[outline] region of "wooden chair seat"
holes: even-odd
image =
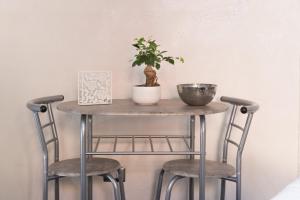
[[[193,160],[187,159],[176,159],[178,160],[173,160],[166,162],[163,166],[163,170],[170,173],[174,175],[177,175],[185,177],[198,178],[199,176],[200,167],[200,163],[198,159]],[[233,166],[221,162],[206,160],[205,166],[206,172],[206,177],[210,177],[219,178],[226,177],[234,175],[236,170]]]
[[[121,168],[121,166],[119,162],[115,160],[107,158],[89,158],[91,159],[87,159],[86,166],[87,176],[91,176],[109,174],[116,171]],[[73,159],[68,159],[60,161],[54,163],[49,166],[49,176],[55,176],[53,175],[64,176],[72,176],[70,177],[80,176],[80,158],[75,158]]]

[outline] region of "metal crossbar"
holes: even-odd
[[[102,138],[98,137],[97,140],[96,145],[94,149],[94,152],[96,152],[98,148],[100,143],[100,139]]]
[[[200,151],[192,151],[192,149],[187,141],[190,137],[189,136],[179,135],[94,135],[93,137],[95,146],[93,151],[86,154],[91,155],[145,155],[200,155]],[[155,143],[154,139],[160,139],[165,140],[168,146],[168,150],[164,151],[159,151],[154,148]],[[142,151],[138,151],[136,148],[137,139],[144,139],[145,142],[148,141],[150,145],[150,146],[149,150]],[[123,140],[121,139],[128,139],[129,145],[131,146],[131,150],[127,151],[118,151],[117,149],[118,143]],[[111,139],[111,144],[112,142],[113,147],[112,151],[103,151],[103,149],[99,146],[101,146],[101,141],[104,139]],[[186,148],[187,149],[182,151],[178,151],[174,150],[172,143],[172,139],[177,139],[176,141],[182,142]],[[100,151],[100,147],[101,148],[102,151]]]
[[[228,142],[236,146],[237,147],[239,147],[239,144],[232,140],[228,139],[227,140]]]
[[[48,123],[43,125],[41,128],[43,129],[54,124],[55,123],[51,121],[51,122]]]
[[[164,137],[166,138],[170,151],[173,152],[173,149],[170,142],[169,137],[169,136]]]
[[[132,152],[135,152],[135,138],[136,137],[132,136]]]
[[[182,138],[185,144],[189,151],[193,151],[192,150],[187,141],[186,142],[186,138]]]
[[[47,145],[57,140],[56,138],[53,138],[49,140],[46,142],[46,146]]]
[[[149,139],[151,147],[151,152],[154,152],[153,141],[152,143],[152,138],[153,137],[149,136]]]
[[[244,131],[244,129],[240,126],[233,123],[231,123],[232,126],[242,131]]]
[[[113,151],[116,152],[117,141],[118,137],[115,136],[114,147]]]

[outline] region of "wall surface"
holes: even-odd
[[[135,54],[131,44],[135,37],[150,36],[160,42],[162,49],[166,49],[170,55],[181,55],[186,59],[186,63],[173,66],[165,63],[158,74],[162,86],[162,98],[177,98],[176,83],[201,82],[214,83],[218,85],[217,97],[225,95],[251,99],[258,102],[261,108],[255,116],[244,154],[243,171],[243,200],[268,200],[297,176],[298,158],[299,109],[300,13],[299,0],[212,0],[208,1],[200,0],[183,1],[179,0],[154,0],[150,1],[130,0],[125,1],[109,0],[63,0],[42,1],[36,0],[0,0],[0,66],[1,110],[0,114],[1,130],[0,150],[2,154],[1,162],[0,199],[15,200],[21,199],[32,200],[41,200],[42,183],[42,163],[41,152],[31,113],[26,109],[25,104],[29,99],[47,95],[64,94],[66,100],[74,100],[77,96],[77,72],[83,70],[111,70],[113,75],[113,98],[131,98],[131,86],[144,80],[140,68],[131,68],[130,58]],[[126,193],[129,200],[151,200],[154,192],[154,180],[163,162],[171,157],[133,157],[117,157],[127,169]],[[121,134],[135,131],[141,133],[181,133],[187,131],[188,125],[187,118],[173,118],[160,119],[152,118],[141,119],[97,118],[97,129]],[[78,157],[79,149],[79,117],[57,111],[58,128],[61,133],[61,158]],[[215,158],[223,115],[214,115],[207,118],[208,144],[208,158]],[[78,179],[64,179],[61,185],[61,199],[79,199],[79,186]],[[99,199],[112,199],[111,185],[95,180],[95,196]],[[186,199],[186,185],[183,181],[175,187],[173,199],[179,200]],[[209,180],[208,185],[207,199],[214,200],[218,198],[217,183]],[[230,200],[234,198],[234,188],[230,186],[227,194]]]

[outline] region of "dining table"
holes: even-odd
[[[79,105],[77,100],[71,101],[66,101],[57,105],[58,110],[80,116],[80,200],[92,200],[92,178],[86,176],[86,159],[91,156],[96,155],[121,155],[125,156],[130,155],[185,155],[190,156],[190,159],[194,159],[195,155],[199,155],[200,168],[199,173],[199,200],[205,200],[205,170],[206,148],[206,116],[213,114],[225,112],[228,108],[228,105],[223,103],[214,101],[204,106],[188,106],[179,99],[161,99],[156,105],[140,105],[135,103],[130,99],[113,99],[111,104]],[[146,135],[142,134],[119,136],[121,135],[97,135],[93,134],[93,120],[94,116],[122,116],[120,117],[136,116],[140,117],[147,116],[159,117],[178,116],[187,116],[189,119],[189,133],[186,135]],[[113,147],[111,151],[102,151],[98,148],[103,137],[113,139]],[[125,137],[125,138],[129,139],[131,147],[129,151],[117,151],[118,140]],[[144,150],[140,151],[134,146],[138,137],[148,141],[150,145],[149,150]],[[168,151],[163,151],[155,149],[153,144],[155,138],[159,138],[165,141],[168,147]],[[199,129],[199,147],[195,148],[195,125],[196,117],[199,117],[200,128]],[[178,151],[174,149],[174,144],[171,142],[173,138],[179,139],[186,147],[186,149]],[[193,199],[194,184],[192,178],[189,181],[189,200]]]

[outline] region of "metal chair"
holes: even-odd
[[[205,169],[206,173],[206,177],[211,177],[221,179],[221,192],[220,199],[223,200],[225,199],[225,185],[226,181],[231,181],[236,183],[236,200],[241,200],[241,171],[242,155],[244,147],[250,126],[254,113],[258,110],[259,106],[255,103],[250,101],[236,98],[228,97],[221,97],[221,101],[232,104],[232,108],[229,120],[226,126],[226,132],[224,142],[223,144],[222,161],[214,161],[206,160]],[[155,200],[160,200],[161,189],[162,185],[163,177],[164,173],[167,172],[173,175],[170,180],[167,187],[166,191],[166,195],[165,199],[170,200],[171,196],[171,192],[174,185],[177,180],[184,178],[198,178],[200,169],[199,160],[187,159],[178,159],[176,160],[172,160],[165,163],[164,164],[159,176],[156,193]],[[228,149],[229,145],[234,145],[237,149],[235,161],[235,167],[227,163],[228,159]],[[247,114],[245,123],[243,127],[238,125],[235,122],[238,107],[240,107],[240,112],[243,114]],[[238,143],[234,141],[232,132],[233,128],[234,128],[242,132]]]
[[[71,177],[80,176],[80,158],[61,160],[59,158],[59,141],[52,108],[52,103],[64,100],[64,96],[60,95],[55,96],[51,96],[34,99],[28,102],[27,106],[33,113],[43,153],[43,200],[48,200],[48,181],[55,180],[55,199],[59,200],[59,179],[65,177]],[[112,183],[114,192],[115,200],[125,200],[123,181],[124,169],[117,160],[105,158],[99,158],[89,157],[87,160],[87,176],[100,176],[104,177]],[[51,157],[49,155],[51,151],[49,147],[51,144],[54,145],[54,154],[53,163],[49,165]],[[112,176],[112,173],[118,173],[118,180]],[[90,195],[88,199],[92,199]],[[45,136],[47,132],[49,135]]]

